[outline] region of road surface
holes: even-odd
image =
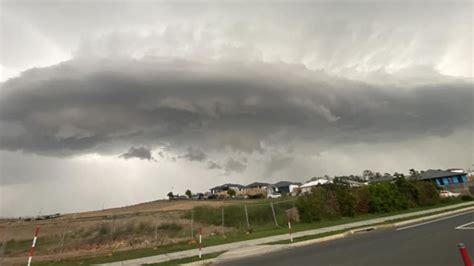
[[[474,211],[466,213],[459,214],[430,221],[392,229],[386,229],[357,234],[341,239],[281,251],[237,260],[224,262],[217,265],[236,266],[258,266],[269,265],[273,266],[288,265],[294,266],[303,265],[371,266],[394,265],[432,266],[437,265],[449,266],[464,265],[456,245],[460,242],[465,244],[472,258],[474,259]]]

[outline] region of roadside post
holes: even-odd
[[[291,220],[289,216],[288,217],[288,225],[290,240],[290,242],[293,242],[293,237],[291,224]]]
[[[459,243],[458,246],[460,253],[464,262],[464,266],[472,266],[473,264],[466,249],[464,244],[463,243]]]
[[[273,202],[270,202],[270,204],[274,220],[275,224],[276,228],[277,227],[279,226],[277,220],[275,211],[274,207]]]
[[[202,228],[199,228],[199,259],[203,258],[202,257]]]
[[[224,221],[224,207],[222,207],[221,210],[222,225],[223,228],[225,224]]]
[[[64,245],[65,237],[68,227],[69,223],[69,221],[66,221],[65,226],[64,226],[62,231],[61,236],[59,243],[59,256],[63,255],[62,254]]]
[[[250,230],[249,218],[248,217],[247,205],[244,205],[245,214],[247,226],[247,229]]]
[[[40,228],[38,225],[35,229],[34,237],[33,240],[29,255],[28,261],[27,265],[30,266],[31,264],[32,258],[34,255],[35,251],[35,247],[37,240],[38,235],[39,235]]]
[[[191,210],[191,239],[193,242],[195,238],[194,237],[194,212],[195,211]]]

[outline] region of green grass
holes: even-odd
[[[197,244],[190,244],[186,242],[181,242],[170,245],[165,245],[154,248],[147,248],[132,250],[114,252],[111,256],[98,257],[94,258],[82,258],[57,262],[37,262],[36,265],[55,265],[59,266],[66,265],[86,265],[126,260],[175,252],[197,248]],[[245,229],[237,230],[225,236],[219,235],[204,238],[203,241],[204,248],[210,246],[218,245],[228,243],[248,240],[289,233],[286,224],[281,224],[279,228],[274,225],[258,226],[258,230],[254,230],[252,234],[246,234]],[[344,217],[337,220],[325,220],[315,223],[297,223],[293,225],[293,231],[295,232],[321,228],[355,222],[413,212],[448,206],[459,203],[459,201],[451,201],[433,206],[415,208],[397,212],[377,214],[366,214],[357,216],[353,218]],[[426,214],[403,219],[404,220],[416,218],[420,216],[426,216]],[[321,236],[316,235],[306,239],[316,238]],[[464,207],[455,208],[455,209],[466,208]],[[391,220],[389,223],[395,222]],[[429,213],[434,214],[439,212]]]
[[[339,231],[335,231],[318,234],[314,235],[310,235],[301,237],[293,238],[293,242],[290,242],[290,240],[283,240],[267,243],[264,245],[272,245],[287,244],[300,242],[314,239],[321,238],[328,236],[334,235],[350,231],[348,230],[337,230]]]
[[[183,264],[188,263],[215,258],[221,255],[226,252],[214,252],[216,253],[212,253],[204,255],[203,255],[201,259],[197,256],[190,257],[186,258],[169,261],[160,263],[150,264],[143,264],[146,265],[152,266],[150,265],[157,266],[174,266]]]

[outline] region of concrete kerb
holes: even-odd
[[[393,223],[394,226],[397,227],[415,223],[417,223],[445,216],[447,216],[460,213],[465,212],[469,210],[474,210],[474,206],[466,208],[451,211],[443,213],[431,215],[404,221]]]
[[[365,227],[379,229],[384,227],[399,226],[405,223],[414,223],[422,219],[426,220],[457,213],[464,212],[468,210],[474,209],[474,202],[466,202],[464,203],[422,211],[366,220],[353,223],[333,226],[329,227],[297,232],[292,235],[295,238],[310,236],[338,231],[347,231],[347,232],[291,244],[273,245],[270,246],[280,246],[287,249],[291,245],[295,247],[340,238],[351,234],[351,228],[354,233],[361,230]],[[282,234],[263,238],[248,240],[207,247],[203,248],[203,255],[218,252],[223,252],[231,250],[240,250],[240,254],[243,254],[242,249],[248,250],[251,254],[251,247],[260,246],[270,243],[284,240],[288,240],[288,234]],[[111,266],[118,265],[140,265],[150,263],[156,263],[185,258],[197,255],[197,250],[187,250],[177,252],[147,257],[103,264],[98,264]],[[382,224],[390,221],[412,217],[455,208],[463,207],[464,206],[472,206],[470,207],[433,215],[393,224]],[[218,261],[220,257],[209,260],[210,261]],[[227,252],[220,256],[224,258]],[[191,264],[194,265],[204,265],[202,264]]]
[[[284,244],[262,245],[255,247],[248,247],[244,249],[236,250],[232,250],[225,253],[216,258],[185,264],[184,265],[192,266],[203,265],[211,265],[218,262],[220,263],[233,260],[240,258],[274,252],[284,249],[293,248],[334,240],[346,237],[354,234],[395,227],[403,226],[403,225],[416,223],[456,214],[465,212],[470,210],[474,210],[474,206],[470,207],[464,208],[443,213],[432,215],[395,223],[384,224],[356,229],[328,236],[294,243]]]

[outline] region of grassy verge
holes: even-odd
[[[150,264],[145,264],[143,265],[163,266],[174,266],[183,264],[188,263],[215,258],[219,256],[225,252],[214,252],[216,253],[212,253],[204,255],[203,255],[201,259],[197,256],[190,257],[186,258],[169,261],[160,263]]]
[[[67,260],[56,262],[37,262],[36,265],[55,265],[59,266],[66,265],[88,265],[126,260],[169,253],[174,252],[193,249],[197,248],[196,244],[190,244],[186,242],[181,242],[170,245],[166,245],[157,247],[115,252],[110,256],[91,258],[82,258]],[[349,223],[402,214],[449,206],[460,203],[459,201],[453,201],[432,206],[415,208],[402,211],[380,214],[366,214],[350,218],[346,217],[336,220],[328,220],[315,223],[304,223],[294,224],[293,228],[295,232],[321,228]],[[232,233],[225,236],[219,235],[207,237],[203,240],[204,247],[217,245],[260,238],[287,233],[288,229],[284,226],[277,227],[269,225],[258,227],[258,230],[254,230],[252,234],[246,234],[244,229]],[[419,215],[404,219],[399,219],[396,221],[411,219],[434,214],[445,211],[440,211],[427,214]],[[320,234],[315,236],[311,236],[304,240],[321,237]],[[459,207],[451,210],[466,208],[464,207]],[[391,220],[389,223],[395,222]]]
[[[340,230],[329,232],[318,234],[299,237],[293,239],[293,243],[316,239],[347,232],[357,229],[366,227],[368,226],[362,226],[344,230]],[[413,216],[406,218],[395,219],[384,222],[385,223],[374,224],[374,226],[384,224],[391,224],[404,221],[415,219],[428,216],[439,214],[444,212],[446,211],[438,211],[436,212],[432,212],[428,214],[419,215]],[[280,240],[282,241],[277,241],[264,244],[266,245],[289,244],[290,240]],[[471,206],[461,206],[461,207],[450,209],[450,211],[453,211],[469,207]]]

